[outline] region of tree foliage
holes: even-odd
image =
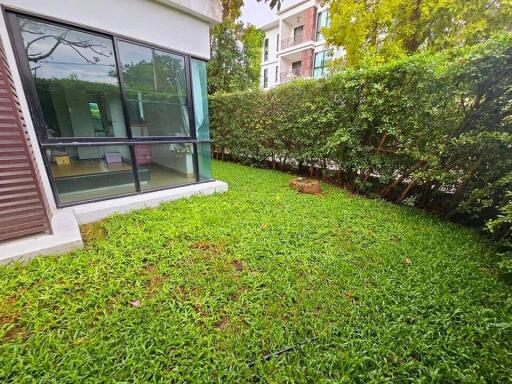
[[[245,66],[251,86],[251,88],[258,89],[261,66],[262,45],[264,38],[264,32],[254,26],[249,24],[243,28],[241,39],[244,52],[244,58]]]
[[[354,192],[365,193],[438,212],[448,217],[468,220],[482,224],[489,220],[497,237],[510,236],[509,207],[512,182],[512,37],[507,34],[480,46],[435,54],[425,53],[363,70],[348,70],[325,79],[298,81],[278,87],[268,92],[237,93],[210,97],[211,129],[215,153],[221,157],[227,154],[240,161],[263,164],[270,160],[274,167],[309,168],[311,172],[336,179]]]
[[[329,0],[331,24],[324,31],[327,42],[333,45],[344,47],[346,51],[345,64],[352,66],[360,66],[368,63],[379,63],[423,50],[438,51],[449,48],[482,42],[495,32],[510,28],[512,17],[512,0],[334,0]]]
[[[223,19],[233,21],[238,19],[241,15],[241,8],[244,6],[245,0],[222,0],[223,12]],[[283,0],[255,0],[259,2],[263,1],[269,4],[270,8],[274,9],[276,6],[279,11]],[[249,1],[255,1],[251,0]]]
[[[220,92],[231,92],[248,90],[257,88],[259,79],[260,65],[262,45],[264,34],[254,26],[241,23],[236,23],[228,20],[216,26],[212,31],[211,44],[212,57],[208,64],[208,78],[209,76],[208,88],[209,94]]]

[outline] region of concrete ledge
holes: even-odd
[[[220,180],[203,183],[148,193],[114,199],[98,202],[80,205],[72,208],[79,224],[84,224],[94,222],[102,219],[114,213],[125,213],[134,210],[150,207],[154,207],[164,202],[189,197],[195,195],[207,195],[225,192],[228,190],[228,185]]]
[[[62,210],[53,215],[51,223],[53,234],[39,234],[5,242],[0,244],[0,264],[7,264],[14,261],[20,261],[25,262],[39,255],[52,255],[65,253],[77,248],[81,248],[83,244],[77,220],[72,211],[66,210]]]
[[[0,264],[6,264],[16,261],[26,262],[34,257],[42,255],[53,255],[62,254],[83,246],[79,225],[97,221],[115,213],[125,213],[133,210],[156,206],[164,202],[197,195],[208,195],[228,191],[228,185],[220,181],[213,181],[143,194],[80,205],[75,207],[58,210],[52,217],[51,225],[53,230],[53,234],[40,234],[0,243]]]

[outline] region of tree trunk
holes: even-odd
[[[427,163],[427,161],[423,160],[419,160],[421,161],[416,162],[413,166],[392,183],[382,189],[379,193],[379,197],[384,197],[403,181],[404,179],[408,177],[411,173],[420,168],[423,168]]]
[[[398,203],[402,202],[406,197],[410,190],[416,186],[418,182],[417,180],[412,180],[408,185],[396,201]]]
[[[412,35],[406,40],[404,44],[408,54],[411,55],[417,51],[420,44],[419,37],[419,29],[421,26],[419,22],[421,15],[421,6],[422,0],[416,0],[415,3],[414,8],[411,14],[409,25],[414,26],[415,29]]]
[[[452,204],[452,208],[450,212],[445,216],[450,219],[456,213],[457,209],[462,201],[464,197],[464,193],[467,185],[472,178],[475,174],[482,162],[484,158],[484,154],[482,153],[458,186],[452,198],[453,203]]]

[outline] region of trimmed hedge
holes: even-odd
[[[439,212],[449,217],[463,215],[481,223],[496,218],[500,210],[511,202],[505,191],[512,189],[512,37],[506,34],[478,47],[435,55],[423,54],[383,66],[335,74],[325,79],[295,81],[266,92],[252,92],[214,95],[210,97],[210,118],[214,152],[219,159],[227,155],[237,161],[273,167],[292,168],[335,179],[355,192],[373,194],[395,201]],[[510,235],[510,222],[493,229],[498,238]]]

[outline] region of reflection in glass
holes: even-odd
[[[156,189],[195,182],[194,161],[193,144],[167,144],[136,144],[135,149],[136,159],[139,171],[140,184],[142,190]]]
[[[322,33],[322,29],[330,26],[329,10],[325,10],[323,11],[318,13],[317,18],[317,20],[316,41],[325,41],[325,38]]]
[[[95,145],[93,146],[72,146],[52,147],[46,149],[47,157],[50,163],[50,168],[57,191],[60,203],[68,203],[131,193],[136,192],[130,151],[128,145]]]
[[[194,113],[197,139],[202,140],[208,140],[209,138],[208,101],[207,88],[207,77],[206,62],[201,60],[191,59],[191,66],[192,88],[194,107]]]
[[[200,180],[205,180],[212,179],[212,156],[211,152],[210,143],[197,143],[198,151],[199,175]]]
[[[17,17],[29,65],[35,84],[47,127],[48,137],[125,137],[126,135],[115,56],[111,39],[96,35],[23,17]]]
[[[131,129],[134,137],[151,136],[190,136],[185,74],[185,62],[184,57],[126,42],[120,41],[119,46],[120,59],[122,64],[123,80],[126,91]]]

